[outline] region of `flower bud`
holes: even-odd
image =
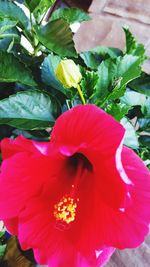
[[[82,76],[77,65],[75,64],[73,60],[65,59],[67,60],[61,60],[61,61],[58,66],[55,72],[57,79],[62,83],[64,87],[69,88],[73,87],[76,88],[77,88],[78,85],[82,78]]]

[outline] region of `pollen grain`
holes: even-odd
[[[54,209],[54,215],[57,221],[62,221],[68,224],[74,221],[76,216],[76,211],[77,205],[76,200],[75,202],[74,198],[73,198],[66,196],[62,198],[59,203],[55,204]],[[77,201],[79,201],[78,199]]]

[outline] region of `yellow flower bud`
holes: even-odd
[[[58,80],[62,83],[65,88],[70,88],[72,87],[77,88],[78,85],[82,78],[82,76],[77,65],[75,64],[73,60],[65,59],[67,60],[61,60],[61,61],[58,66],[55,72],[55,74]]]

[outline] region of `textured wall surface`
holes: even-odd
[[[146,50],[148,56],[150,56],[150,36],[149,32],[150,26],[150,0],[128,0],[124,1],[120,0],[93,0],[92,4],[89,9],[89,11],[92,17],[92,20],[87,22],[83,22],[80,28],[75,36],[76,47],[78,51],[83,51],[88,50],[96,46],[100,45],[104,45],[113,47],[124,48],[125,40],[123,31],[121,26],[128,25],[133,34],[134,34],[139,42],[144,43]],[[150,73],[150,62],[148,59],[143,68],[146,72]]]

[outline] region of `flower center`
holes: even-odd
[[[74,199],[74,198],[66,196],[62,198],[59,203],[55,204],[54,209],[54,215],[57,221],[61,221],[67,223],[65,224],[69,224],[75,220],[76,214],[77,203]],[[79,199],[76,200],[79,201]]]

